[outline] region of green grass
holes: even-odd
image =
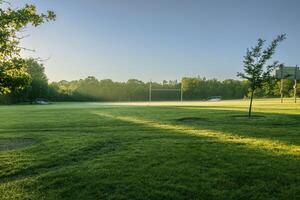
[[[241,101],[162,103],[122,103],[118,104],[84,103],[60,103],[44,106],[0,106],[0,199],[197,199],[300,199],[300,103],[295,104],[290,101],[280,104],[278,99],[271,100],[255,100],[254,105],[254,115],[259,116],[249,120],[246,118],[248,101]]]

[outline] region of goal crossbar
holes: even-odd
[[[181,91],[181,89],[150,89],[153,91]]]
[[[149,100],[151,103],[152,99],[152,91],[179,91],[180,93],[180,101],[183,101],[183,91],[182,84],[180,89],[178,88],[179,89],[173,88],[169,88],[171,89],[165,88],[152,88],[152,83],[150,80],[149,89]]]

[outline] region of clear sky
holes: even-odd
[[[80,79],[92,75],[100,79],[109,78],[119,81],[125,81],[130,78],[135,78],[147,81],[151,79],[157,81],[179,79],[183,76],[197,76],[222,79],[231,78],[236,78],[236,73],[242,70],[242,61],[247,48],[255,45],[258,38],[260,37],[269,41],[280,33],[286,33],[288,38],[280,45],[274,58],[288,65],[300,64],[300,0],[209,0],[205,1],[197,0],[84,0],[13,0],[13,5],[18,6],[28,3],[34,3],[41,12],[50,9],[56,12],[57,20],[34,29],[27,29],[31,36],[25,39],[22,44],[28,48],[35,49],[36,53],[25,52],[27,56],[50,58],[45,64],[47,75],[51,81]]]

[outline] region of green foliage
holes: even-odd
[[[56,93],[49,94],[49,98],[53,100],[60,101],[70,100],[75,101],[148,101],[149,96],[149,82],[147,83],[135,79],[131,79],[126,82],[115,82],[109,79],[102,80],[98,80],[94,77],[87,77],[89,78],[73,81],[62,81],[50,84],[51,89],[56,88]],[[174,81],[163,81],[163,83],[152,82],[152,88],[159,89],[180,89],[183,83],[184,100],[197,100],[206,99],[210,96],[219,95],[226,99],[234,99],[243,98],[247,93],[248,85],[246,81],[230,80],[219,81],[215,79],[195,78],[183,78],[181,83]],[[180,91],[153,91],[152,95],[152,99],[158,101],[172,101],[180,99]]]
[[[35,60],[31,58],[25,60],[26,69],[25,73],[29,74],[30,79],[27,86],[22,89],[15,90],[8,94],[4,95],[5,98],[6,96],[6,103],[30,102],[32,102],[37,98],[48,98],[49,89],[48,84],[48,80],[46,75],[44,71],[44,66]]]
[[[30,80],[30,76],[26,71],[26,64],[25,60],[20,57],[21,50],[25,48],[19,46],[20,40],[25,36],[20,36],[20,33],[29,25],[36,27],[47,21],[54,20],[56,16],[53,11],[47,11],[47,14],[38,14],[35,5],[30,5],[26,4],[23,8],[13,9],[9,7],[5,9],[0,8],[0,94],[6,94],[18,89],[23,89],[28,84]],[[4,2],[0,1],[0,6]]]
[[[279,80],[274,79],[267,83],[267,82],[263,84],[261,88],[257,88],[255,91],[254,96],[259,97],[280,97],[280,89],[281,81]],[[294,92],[293,88],[294,84],[294,81],[290,80],[283,80],[283,93],[284,97],[292,97]],[[249,95],[251,95],[251,91],[249,91]]]
[[[6,94],[11,92],[11,91],[23,89],[29,82],[30,81],[30,77],[28,73],[26,71],[26,63],[24,59],[15,57],[8,60],[0,60],[0,94]],[[0,54],[1,56],[1,51]]]
[[[252,48],[247,50],[246,56],[244,56],[244,73],[238,73],[237,76],[247,80],[249,81],[251,90],[255,91],[255,89],[260,88],[261,88],[264,83],[268,82],[272,79],[271,72],[272,72],[278,67],[282,65],[278,61],[274,61],[273,64],[267,65],[268,62],[272,57],[279,43],[283,41],[286,37],[286,36],[287,35],[284,34],[277,36],[265,50],[263,50],[263,45],[264,47],[265,40],[260,39],[259,38],[256,46]]]
[[[11,103],[32,101],[38,98],[45,98],[54,101],[148,101],[149,96],[149,82],[147,83],[135,79],[131,79],[126,82],[115,82],[109,79],[99,80],[91,76],[85,79],[70,81],[65,81],[53,82],[47,85],[47,78],[44,72],[44,66],[33,60],[27,63],[31,63],[26,71],[33,78],[29,81],[29,85],[23,90],[18,90],[6,95],[0,95],[0,102],[5,103]],[[248,91],[249,85],[248,81],[244,81],[228,79],[229,80],[219,81],[215,79],[195,78],[184,77],[181,84],[176,81],[163,81],[163,83],[152,82],[152,87],[159,89],[179,89],[183,83],[184,100],[204,100],[211,96],[222,96],[223,99],[241,99],[247,96],[251,96],[251,91]],[[262,87],[257,89],[254,94],[257,97],[280,97],[280,82],[273,80],[269,83],[264,83]],[[151,98],[155,101],[178,101],[180,98],[180,91],[154,91]],[[286,97],[293,96],[293,85],[292,81],[284,80],[284,93]]]
[[[219,81],[216,79],[196,78],[190,78],[186,77],[182,79],[182,80],[184,95],[185,98],[189,100],[206,99],[210,96],[222,96],[223,99],[240,99],[244,97],[247,93],[248,87],[248,83],[247,81],[243,81],[228,79],[223,81]]]
[[[33,101],[37,98],[45,98],[51,101],[148,101],[149,97],[149,83],[134,79],[131,79],[126,82],[116,82],[109,79],[99,80],[92,76],[83,79],[71,81],[61,81],[48,84],[43,65],[31,59],[27,61],[28,67],[26,72],[32,77],[27,87],[22,90],[17,90],[9,94],[0,96],[0,103],[12,103]],[[222,81],[197,77],[193,78],[183,77],[182,83],[175,81],[163,81],[162,83],[152,82],[152,87],[158,89],[179,89],[183,84],[183,93],[184,100],[204,100],[211,96],[222,96],[223,99],[241,99],[247,96],[251,96],[251,91],[248,91],[249,86],[249,82],[229,79]],[[257,97],[280,97],[280,82],[273,80],[271,82],[263,84],[262,88],[257,88],[254,94]],[[180,98],[180,91],[153,91],[152,98],[155,101],[178,101]],[[293,96],[293,81],[284,80],[284,93],[286,97]]]
[[[257,45],[247,50],[246,56],[244,56],[244,73],[238,72],[237,76],[247,80],[249,82],[251,101],[250,99],[249,113],[249,117],[251,117],[252,100],[256,89],[262,89],[263,86],[268,86],[265,84],[270,84],[273,79],[271,73],[278,67],[283,66],[283,64],[279,64],[279,62],[275,61],[271,64],[267,64],[272,57],[279,43],[286,39],[286,35],[282,34],[277,36],[265,50],[263,50],[264,45],[266,41],[262,39],[258,39]]]
[[[45,72],[44,66],[33,59],[29,59],[28,61],[27,59],[27,73],[30,74],[31,80],[31,81],[25,92],[26,92],[30,101],[34,101],[37,98],[46,98],[48,94],[48,80],[46,75]]]

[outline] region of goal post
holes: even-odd
[[[180,84],[180,88],[153,88],[152,85],[152,81],[150,81],[149,88],[149,102],[153,101],[152,100],[152,95],[153,97],[152,92],[155,91],[164,91],[168,92],[172,91],[176,91],[180,92],[180,100],[182,103],[183,99],[183,90],[182,81]]]
[[[285,66],[281,66],[277,69],[276,69],[275,73],[275,77],[281,81],[280,85],[280,89],[281,103],[283,103],[283,80],[285,79],[290,80],[294,80],[294,87],[293,85],[294,91],[294,101],[296,104],[297,100],[297,80],[300,80],[300,70],[298,66],[296,65],[295,67]]]

